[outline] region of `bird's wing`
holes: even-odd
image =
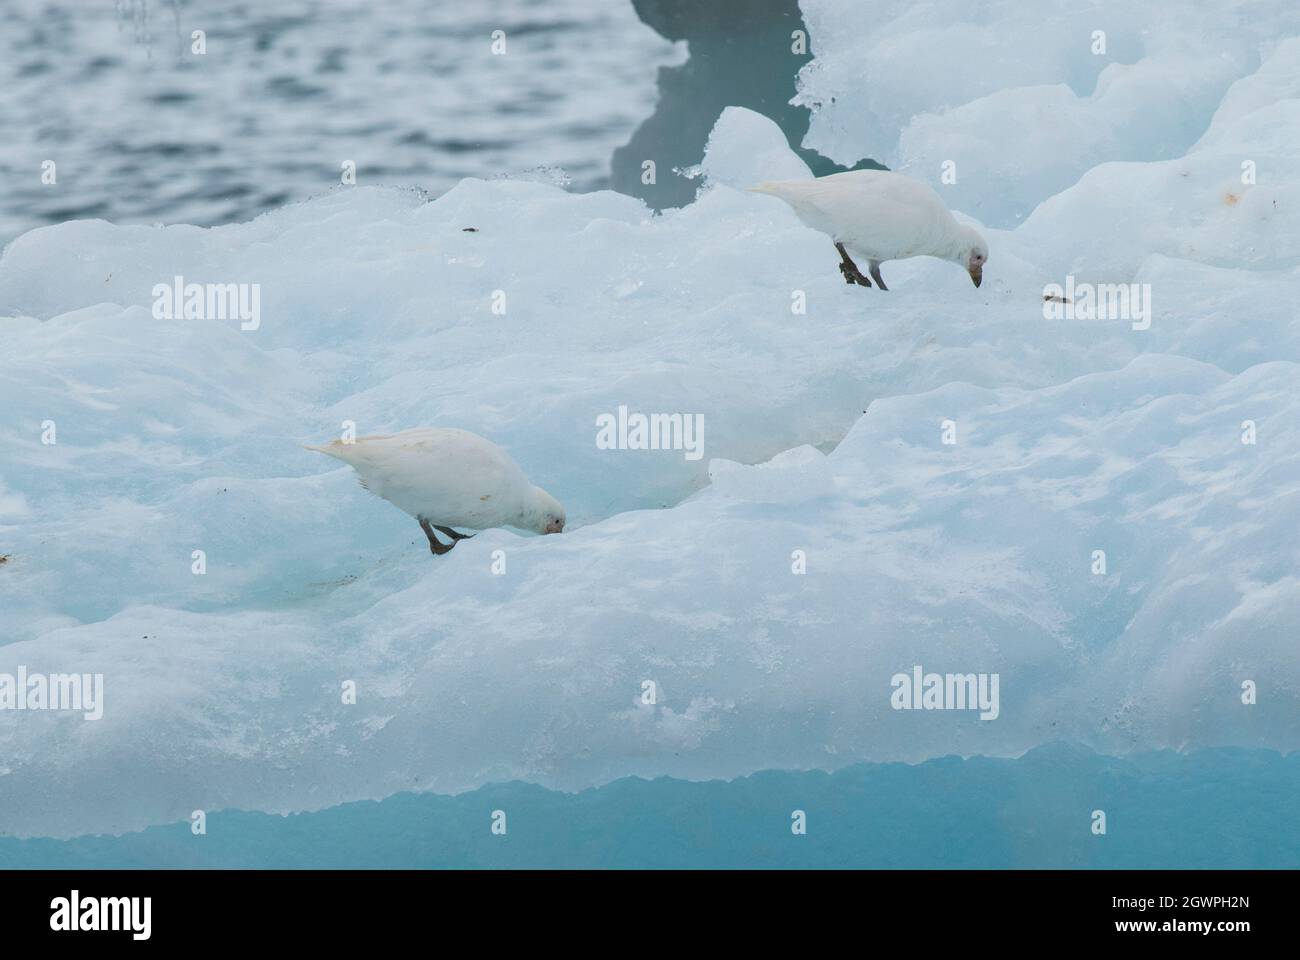
[[[876,180],[860,191],[853,192],[843,198],[842,217],[853,226],[845,230],[845,243],[875,259],[895,259],[927,254],[931,256],[943,248],[952,228],[953,218],[939,197],[927,185],[902,177]]]
[[[409,438],[394,453],[393,460],[401,464],[403,472],[421,472],[437,477],[446,494],[468,505],[478,505],[484,495],[499,503],[517,495],[522,484],[526,489],[526,479],[517,464],[499,447],[472,433],[456,430],[443,430]]]
[[[756,191],[772,194],[788,204],[800,219],[808,226],[835,237],[837,232],[837,198],[842,191],[822,178],[802,181],[785,181],[761,185]]]
[[[774,185],[781,189],[769,191],[787,201],[804,223],[841,241],[853,252],[872,259],[887,260],[931,252],[947,235],[953,219],[940,199],[928,186],[909,178],[871,171],[872,177],[858,171],[806,181],[796,181]]]

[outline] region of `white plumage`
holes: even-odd
[[[449,529],[455,526],[477,530],[506,526],[546,533],[561,532],[565,521],[564,507],[548,493],[530,483],[520,466],[500,447],[471,432],[450,428],[416,428],[389,435],[362,436],[349,442],[336,440],[324,445],[305,447],[338,458],[354,467],[364,487],[416,518],[429,539],[434,554],[447,553],[463,535]],[[451,545],[442,544],[434,535],[434,529],[451,539]]]
[[[886,289],[879,275],[880,262],[917,256],[931,256],[957,263],[967,270],[978,288],[989,249],[976,229],[959,223],[933,189],[904,175],[888,171],[863,170],[840,173],[814,179],[768,182],[752,187],[752,191],[773,195],[785,201],[805,224],[830,236],[842,254],[840,269],[848,283],[872,286],[853,261],[851,254],[868,261],[872,278],[882,289]]]

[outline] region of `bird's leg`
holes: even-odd
[[[871,277],[882,291],[887,291],[888,289],[884,283],[879,271],[881,261],[877,260],[869,260],[869,272]]]
[[[433,525],[434,529],[441,533],[453,541],[453,546],[456,541],[472,538],[475,535],[470,535],[462,534],[448,527],[439,525]]]
[[[418,522],[425,533],[429,541],[431,552],[435,555],[441,556],[451,551],[455,545],[455,540],[450,544],[442,544],[436,537],[429,521],[422,517],[417,517]]]
[[[863,274],[849,255],[841,242],[836,241],[835,245],[842,258],[839,268],[847,284],[857,284],[870,288],[872,283]]]

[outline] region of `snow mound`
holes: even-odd
[[[1086,4],[1057,0],[1035,4],[1031,17],[1016,0],[1001,0],[977,6],[940,0],[881,0],[866,17],[858,7],[835,0],[802,0],[816,58],[801,69],[797,101],[815,111],[804,145],[846,165],[868,156],[925,181],[952,198],[952,204],[990,224],[1008,228],[1027,216],[1037,204],[1071,185],[1086,171],[1106,161],[1152,161],[1179,157],[1196,142],[1233,82],[1253,73],[1279,40],[1300,33],[1300,9],[1292,5],[1179,0],[1152,6],[1109,0]],[[956,183],[941,181],[947,161],[955,165]]]
[[[786,180],[809,179],[812,175],[806,163],[790,150],[783,132],[772,120],[746,108],[728,107],[721,114],[710,135],[701,171],[709,181],[743,189],[768,180]]]

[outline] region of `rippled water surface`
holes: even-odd
[[[465,176],[534,176],[589,190],[606,182],[611,154],[653,109],[657,66],[681,61],[686,53],[640,22],[630,3],[583,0],[443,0],[279,0],[275,4],[213,0],[5,0],[0,15],[0,243],[38,225],[95,216],[119,222],[183,222],[206,225],[250,218],[270,208],[330,190],[340,182],[342,163],[354,160],[359,183],[413,186],[438,194]],[[55,161],[56,183],[42,184],[42,163]],[[205,32],[206,54],[192,53],[193,31]],[[505,32],[505,54],[493,54],[493,31]]]

